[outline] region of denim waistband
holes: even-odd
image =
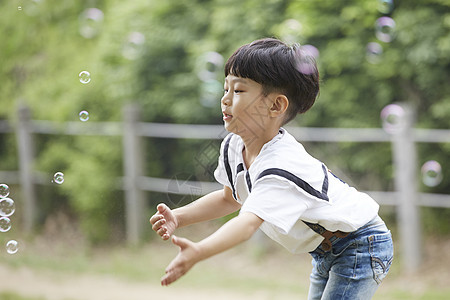
[[[353,236],[361,234],[367,230],[374,230],[374,229],[382,231],[388,231],[388,229],[381,217],[377,215],[377,216],[367,223],[355,231],[350,233],[350,235],[354,235]]]
[[[351,233],[345,237],[341,238],[334,236],[330,237],[330,241],[334,247],[338,243],[340,244],[352,240],[357,237],[368,233],[369,232],[373,233],[375,231],[380,233],[389,231],[383,220],[378,215],[367,223],[361,227]],[[322,254],[329,252],[322,249],[322,243],[316,249],[311,252]]]

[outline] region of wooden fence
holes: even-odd
[[[30,110],[26,107],[19,107],[17,123],[13,127],[6,121],[0,121],[0,133],[16,133],[19,164],[19,171],[0,171],[0,183],[20,184],[23,194],[23,227],[25,232],[30,232],[34,225],[36,204],[35,184],[48,184],[48,176],[32,169],[34,157],[33,134],[119,136],[123,138],[123,154],[124,176],[118,179],[121,187],[125,192],[125,212],[127,241],[132,244],[138,242],[147,223],[148,216],[143,215],[145,202],[143,192],[150,191],[166,193],[191,194],[193,190],[181,188],[177,191],[169,191],[168,186],[171,179],[148,177],[143,174],[144,159],[141,150],[142,138],[155,137],[177,139],[222,139],[224,130],[222,125],[200,125],[145,123],[139,121],[139,107],[130,104],[123,110],[123,122],[67,122],[63,123],[31,119]],[[417,193],[417,174],[416,143],[450,143],[450,130],[426,129],[413,129],[413,117],[405,104],[404,130],[390,135],[380,128],[310,128],[288,127],[289,132],[301,141],[327,142],[390,142],[392,146],[395,187],[395,192],[379,191],[365,191],[381,205],[396,206],[401,252],[404,270],[415,271],[421,263],[421,229],[419,211],[419,206],[443,207],[450,208],[450,195],[442,194]],[[205,194],[222,187],[215,182],[190,182],[184,186],[201,186],[201,193]]]

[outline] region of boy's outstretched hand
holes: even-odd
[[[162,277],[161,281],[161,285],[166,286],[177,280],[193,267],[200,259],[200,252],[197,244],[187,239],[174,236],[172,236],[172,242],[180,248],[178,255],[174,258],[168,266],[165,271],[166,274]]]
[[[178,222],[176,217],[168,206],[162,203],[157,206],[157,212],[150,218],[150,222],[152,225],[152,229],[164,240],[168,240],[178,226]]]

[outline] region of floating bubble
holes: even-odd
[[[133,32],[129,34],[125,43],[122,50],[122,54],[125,58],[130,60],[134,60],[141,56],[143,51],[143,46],[145,42],[145,35],[139,32]]]
[[[304,74],[308,75],[312,74],[317,71],[316,62],[319,56],[319,51],[315,46],[309,45],[304,45],[296,49],[296,67],[298,71]]]
[[[390,104],[385,107],[381,111],[380,115],[382,122],[383,129],[388,133],[392,134],[396,134],[405,128],[405,112],[404,108],[399,105],[395,104]]]
[[[64,174],[62,172],[58,172],[54,174],[53,181],[54,182],[58,184],[62,184],[64,181]]]
[[[384,16],[385,17],[382,17],[378,18],[375,24],[375,34],[378,40],[382,41],[387,43],[392,41],[394,37],[395,33],[395,28],[396,24],[394,20],[392,18]]]
[[[86,84],[90,82],[91,80],[91,74],[87,71],[81,71],[79,74],[79,81],[84,84]]]
[[[6,232],[10,230],[11,228],[11,220],[7,217],[0,217],[0,232]]]
[[[425,185],[430,187],[434,187],[440,184],[442,180],[443,176],[442,175],[442,168],[440,164],[436,161],[435,160],[431,160],[426,162],[422,165],[421,171],[422,175],[422,180]]]
[[[200,101],[203,106],[208,107],[213,107],[219,105],[219,100],[221,96],[221,94],[223,90],[223,84],[220,82],[216,80],[207,80],[209,81],[204,81],[200,86]]]
[[[6,249],[7,253],[12,254],[14,254],[18,252],[19,246],[17,241],[15,240],[11,240],[6,243]]]
[[[19,10],[23,10],[28,16],[35,16],[39,14],[40,14],[42,8],[41,7],[41,0],[30,0],[26,1],[26,6],[19,6],[18,8]]]
[[[0,184],[0,198],[4,198],[8,196],[10,193],[9,186],[5,184]]]
[[[378,3],[378,11],[384,14],[389,14],[393,11],[394,7],[394,1],[392,0],[379,0]]]
[[[89,120],[89,113],[86,111],[84,110],[79,113],[79,117],[80,121],[85,122]]]
[[[99,9],[95,8],[89,8],[80,14],[79,19],[79,31],[82,37],[90,39],[98,35],[101,30],[102,25],[104,16],[103,12]]]
[[[301,37],[302,25],[298,20],[294,19],[288,19],[281,23],[280,32],[280,36],[282,40],[288,44],[299,42],[299,41]]]
[[[14,214],[15,210],[15,205],[14,201],[10,198],[4,198],[0,199],[0,216],[7,217],[9,217]]]
[[[383,52],[383,50],[382,46],[378,43],[374,42],[371,42],[367,44],[366,51],[366,57],[367,61],[373,64],[379,63],[381,60]]]
[[[22,11],[22,6],[18,6],[18,10],[21,11]]]
[[[203,81],[207,81],[216,79],[218,75],[222,70],[224,61],[224,59],[222,55],[216,52],[207,52],[199,57],[197,64],[197,70],[198,68],[197,76]]]

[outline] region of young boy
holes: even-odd
[[[172,236],[172,242],[180,248],[180,252],[167,268],[160,284],[168,285],[183,275],[198,262],[235,246],[249,239],[258,228],[293,253],[311,253],[313,268],[310,278],[309,299],[370,299],[389,270],[393,257],[393,246],[390,232],[378,215],[378,204],[367,195],[356,190],[340,180],[329,171],[324,164],[308,154],[300,143],[295,140],[282,126],[291,120],[298,114],[306,112],[314,103],[319,91],[319,76],[315,62],[304,55],[298,45],[291,47],[276,39],[267,38],[242,46],[228,60],[225,67],[224,93],[221,104],[225,128],[230,132],[223,140],[215,178],[224,188],[204,196],[188,205],[172,210],[164,204],[158,205],[156,214],[149,218],[153,228],[165,241]],[[172,235],[176,228],[225,216],[240,209],[240,213],[207,238],[197,243]],[[302,68],[306,62],[309,68]]]

